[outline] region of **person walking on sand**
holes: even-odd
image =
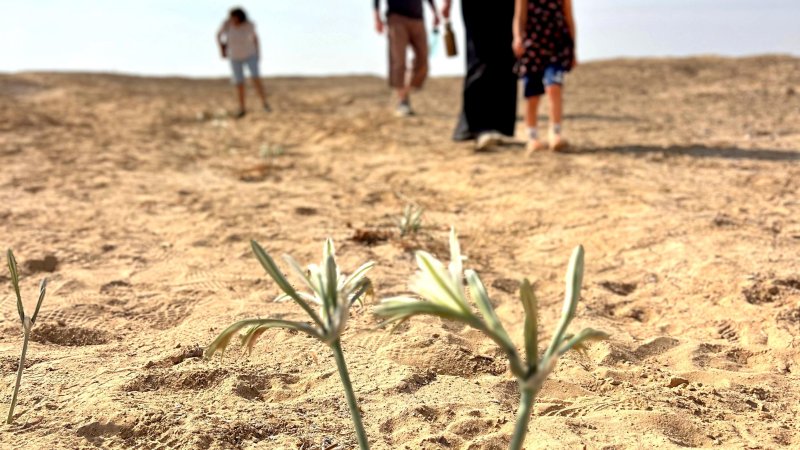
[[[506,136],[510,137],[514,135],[517,117],[517,103],[518,79],[514,72],[516,60],[511,48],[514,11],[514,0],[461,0],[461,6],[466,32],[466,72],[463,89],[462,108],[453,137],[455,141],[476,141],[476,150],[482,151],[502,143]],[[446,20],[450,18],[452,0],[443,0],[442,15]]]
[[[549,100],[550,114],[549,146],[551,150],[558,151],[567,147],[567,142],[562,136],[562,88],[566,73],[576,66],[575,40],[576,30],[571,0],[516,0],[513,34],[513,50],[519,61],[517,68],[518,75],[522,78],[527,101],[526,122],[528,129],[528,151],[533,152],[544,148],[538,134],[537,121],[539,98],[546,92]]]
[[[410,101],[410,93],[412,89],[421,89],[428,75],[428,44],[423,11],[423,0],[387,0],[386,24],[388,28],[389,58],[389,84],[395,90],[397,98],[396,115],[400,117],[406,117],[414,114]],[[375,29],[381,35],[384,31],[384,22],[380,8],[381,0],[374,0],[374,11]],[[410,45],[414,55],[410,76],[407,72],[406,62],[407,56],[407,50]],[[434,13],[434,26],[438,26],[440,18],[435,6],[434,0],[427,0]]]
[[[238,98],[239,110],[234,117],[241,118],[246,114],[245,101],[245,79],[244,70],[246,66],[256,90],[262,102],[263,108],[266,112],[271,111],[260,79],[259,66],[260,54],[259,41],[255,29],[255,24],[249,20],[244,10],[238,7],[231,10],[228,17],[223,23],[217,35],[217,39],[222,57],[229,58],[233,74],[231,82],[235,85]]]

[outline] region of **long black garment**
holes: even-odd
[[[466,30],[467,72],[464,83],[463,108],[454,136],[454,140],[467,140],[476,138],[481,132],[496,131],[513,137],[517,114],[517,94],[518,78],[514,71],[516,60],[512,50],[513,33],[512,29],[515,0],[462,0],[462,11]]]

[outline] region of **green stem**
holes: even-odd
[[[20,358],[16,381],[9,412],[6,423],[10,425],[13,421],[14,410],[17,402],[17,397],[21,382],[22,375],[24,368],[25,359],[27,350],[30,333],[30,326],[25,326],[25,321],[23,326],[24,334],[24,338],[22,352]]]
[[[336,339],[331,345],[336,361],[338,370],[344,389],[351,415],[352,420],[355,427],[358,442],[360,450],[369,450],[369,445],[365,431],[362,422],[359,407],[354,393],[341,346],[340,340]]]
[[[533,389],[524,388],[520,388],[521,395],[520,404],[518,409],[516,423],[509,450],[521,450],[523,447],[530,419],[530,415],[533,404],[534,403],[535,393]]]

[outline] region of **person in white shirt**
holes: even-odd
[[[270,108],[267,102],[265,92],[260,79],[259,70],[260,51],[258,37],[255,30],[255,24],[248,20],[246,13],[240,8],[235,8],[230,11],[229,16],[222,25],[217,35],[217,39],[222,57],[230,60],[233,75],[231,82],[235,85],[239,103],[239,110],[236,115],[237,119],[246,115],[245,102],[244,69],[246,65],[250,76],[263,105],[264,110],[269,112]]]

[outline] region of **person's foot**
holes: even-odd
[[[484,151],[490,150],[492,148],[502,144],[504,141],[503,135],[496,131],[489,131],[480,133],[476,140],[476,146],[475,150],[479,152]]]
[[[395,110],[395,115],[398,117],[408,117],[414,115],[414,111],[411,107],[409,100],[401,100],[398,104]]]
[[[549,133],[549,146],[551,150],[556,152],[564,150],[568,148],[568,142],[562,136],[562,128],[560,123],[555,123],[551,125]]]
[[[238,119],[242,118],[246,115],[246,111],[244,110],[240,110],[234,114],[233,117],[236,119]]]
[[[549,147],[551,151],[558,152],[568,149],[569,145],[568,141],[564,138],[560,134],[552,133],[550,137]]]
[[[545,148],[544,144],[538,139],[530,139],[526,145],[526,154],[529,155],[544,150]]]

